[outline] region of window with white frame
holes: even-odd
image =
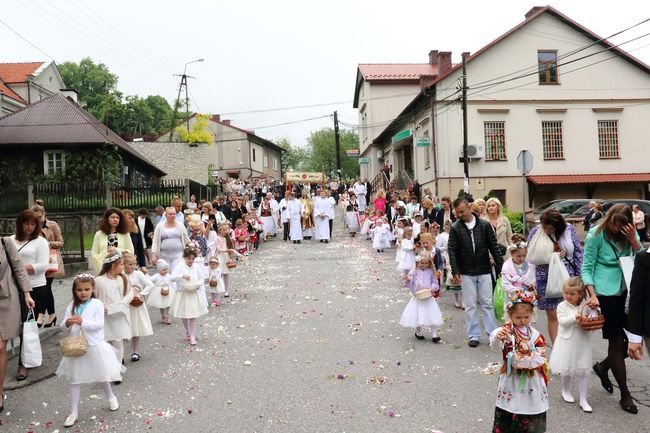
[[[55,150],[51,151],[43,151],[44,165],[44,174],[46,175],[65,174],[65,161],[64,152],[60,150]]]
[[[543,156],[545,160],[560,159],[564,159],[563,146],[562,121],[542,121]]]
[[[264,167],[268,167],[268,156],[264,155],[263,160]]]
[[[278,159],[275,157],[273,157],[272,162],[272,168],[274,171],[278,169]]]
[[[486,161],[507,161],[505,145],[505,121],[484,121],[484,128],[485,150],[485,157]]]
[[[620,157],[619,153],[618,130],[618,120],[600,120],[597,122],[598,128],[599,156],[600,159],[616,159]]]

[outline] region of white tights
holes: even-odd
[[[588,374],[580,374],[582,375],[569,376],[571,375],[561,376],[562,390],[566,393],[571,394],[571,384],[573,377],[577,378],[580,399],[580,403],[587,403],[587,394],[589,382],[589,378]]]
[[[196,318],[192,318],[190,319],[182,319],[182,322],[188,336],[189,337],[193,339],[195,338],[196,326]]]
[[[160,308],[161,317],[164,319],[165,318],[169,317],[169,313],[170,307],[166,307],[168,308]]]
[[[227,295],[229,294],[230,282],[230,278],[229,274],[222,274],[222,280],[223,278],[225,293],[223,294]]]
[[[71,411],[71,415],[78,417],[78,409],[80,398],[80,387],[79,383],[74,385],[70,385],[70,393]],[[100,385],[104,393],[107,400],[114,400],[115,396],[112,391],[112,389],[109,382],[99,382]]]

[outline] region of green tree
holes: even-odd
[[[59,71],[67,87],[77,92],[80,105],[94,116],[102,120],[101,113],[102,107],[105,105],[106,97],[117,91],[118,76],[112,73],[104,63],[94,63],[90,57],[86,57],[78,63],[70,62],[64,62],[58,66]]]
[[[323,128],[310,134],[307,140],[308,144],[308,158],[305,165],[305,170],[316,171],[323,171],[326,175],[331,177],[336,176],[336,165],[335,136],[333,128]],[[340,129],[340,154],[342,174],[342,178],[346,179],[358,177],[360,172],[359,167],[358,158],[348,158],[346,155],[346,150],[353,149],[358,149],[358,135],[354,130]]]
[[[287,137],[278,139],[275,143],[286,151],[282,154],[281,167],[282,174],[290,171],[302,171],[305,167],[306,162],[309,158],[309,153],[307,148],[292,145]]]
[[[153,133],[158,134],[167,131],[169,127],[173,113],[173,109],[169,103],[164,97],[157,95],[152,95],[145,98],[144,100],[150,109],[153,117]]]

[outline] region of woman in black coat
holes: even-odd
[[[633,335],[628,335],[629,342],[628,347],[628,355],[632,358],[638,360],[642,359],[643,349],[643,341],[645,339],[646,349],[650,348],[650,250],[636,255],[634,269],[630,286],[629,305],[627,331]]]

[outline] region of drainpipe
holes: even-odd
[[[437,149],[436,126],[436,118],[435,114],[437,93],[436,92],[438,86],[434,85],[432,94],[431,99],[431,130],[432,150],[433,154],[434,174],[434,188],[435,192],[434,194],[437,198],[439,195],[438,165],[437,162]]]

